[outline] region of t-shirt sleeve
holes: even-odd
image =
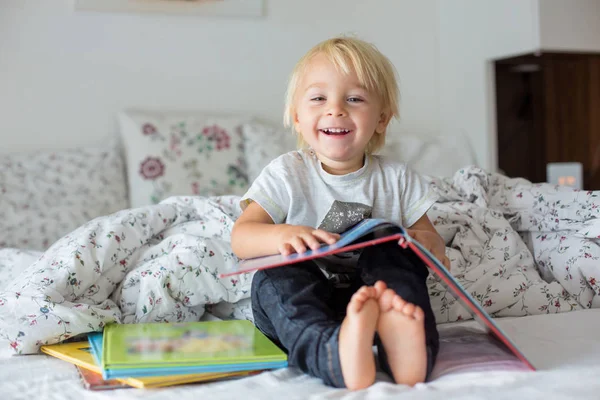
[[[288,172],[280,157],[265,167],[241,199],[240,204],[243,211],[252,201],[258,203],[269,215],[275,224],[285,222],[290,203],[289,186],[286,182],[288,181]]]
[[[400,184],[403,189],[401,198],[402,216],[402,223],[407,229],[415,223],[421,218],[438,199],[439,197],[424,178],[413,170],[406,166],[400,179]]]

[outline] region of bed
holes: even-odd
[[[600,390],[600,341],[596,338],[600,327],[600,309],[589,309],[566,313],[538,315],[514,318],[497,318],[497,322],[515,341],[537,368],[538,372],[501,372],[471,373],[447,376],[432,382],[419,385],[413,389],[392,384],[386,375],[379,373],[377,383],[368,389],[356,393],[327,387],[318,380],[292,368],[263,373],[257,376],[231,381],[189,385],[155,390],[119,389],[106,392],[92,392],[84,389],[75,367],[69,363],[44,355],[13,356],[14,351],[0,340],[0,398],[5,399],[70,399],[91,398],[132,399],[136,398],[223,399],[238,398],[242,392],[245,398],[276,398],[303,399],[311,398],[438,399],[503,398],[596,399]],[[3,248],[0,252],[0,277],[15,276],[17,271],[31,264],[42,253]],[[479,329],[479,325],[472,321],[439,325],[440,333],[459,324]],[[0,283],[0,288],[6,284],[6,280]]]
[[[210,398],[216,400],[244,397],[250,399],[284,398],[290,399],[326,398],[353,399],[362,398],[385,399],[472,399],[485,398],[490,400],[511,398],[544,399],[597,399],[600,388],[600,347],[596,334],[600,328],[600,312],[596,310],[585,310],[570,313],[499,319],[500,326],[515,336],[517,343],[540,370],[534,373],[506,372],[456,375],[412,388],[392,384],[386,376],[379,373],[377,383],[366,390],[354,393],[327,387],[318,380],[291,368],[263,373],[257,376],[231,381],[191,385],[153,390],[121,389],[105,392],[91,392],[84,389],[75,367],[63,361],[42,355],[12,357],[4,350],[0,359],[0,396],[4,399],[70,399],[91,398],[132,399],[136,398],[153,399],[173,398],[184,399]]]
[[[470,165],[468,146],[453,139],[445,145],[408,136],[385,147],[389,155],[410,161],[419,171],[427,175],[441,199],[428,213],[446,243],[454,275],[507,332],[541,371],[534,373],[500,372],[473,373],[450,376],[411,388],[391,384],[382,373],[374,387],[355,393],[330,388],[290,367],[238,380],[146,391],[127,389],[101,393],[85,392],[73,365],[37,353],[39,346],[101,329],[108,322],[182,321],[204,319],[252,318],[249,303],[250,276],[220,279],[218,273],[236,262],[229,245],[230,229],[239,213],[238,201],[248,184],[270,159],[293,146],[290,135],[242,116],[233,116],[129,110],[119,115],[121,142],[103,148],[4,158],[0,176],[1,197],[0,218],[4,224],[0,239],[0,398],[120,398],[233,398],[241,395],[251,398],[470,398],[491,397],[598,398],[600,345],[594,336],[600,326],[600,261],[599,192],[577,192],[570,189],[509,178]],[[431,276],[428,283],[433,308],[441,331],[457,324],[476,325],[436,278]],[[450,157],[442,149],[454,146]]]

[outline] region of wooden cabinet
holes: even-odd
[[[535,182],[546,182],[546,164],[550,162],[580,162],[583,166],[583,187],[587,190],[600,190],[600,53],[541,52],[540,54],[529,54],[494,61],[496,94],[497,142],[499,168],[507,175],[513,177],[524,177]]]

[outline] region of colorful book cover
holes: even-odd
[[[119,380],[115,379],[107,380],[103,379],[102,374],[98,372],[95,372],[80,366],[76,366],[81,378],[82,383],[87,390],[107,390],[123,388],[127,388],[132,387]]]
[[[279,254],[272,255],[243,260],[238,263],[233,270],[221,272],[220,277],[226,277],[257,270],[277,267],[310,260],[342,252],[347,252],[364,247],[376,245],[387,241],[398,240],[404,236],[408,236],[404,228],[391,222],[381,219],[365,219],[347,231],[341,234],[340,238],[336,243],[329,245],[324,245],[316,250],[308,250],[303,253],[293,253],[286,256]],[[368,234],[374,234],[375,238],[364,239]]]
[[[94,353],[101,361],[104,378],[155,376],[197,373],[217,373],[247,371],[287,367],[287,355],[255,327],[250,321],[242,320],[231,321],[214,321],[175,323],[111,324],[106,326],[103,334],[90,335],[89,339]]]
[[[41,351],[51,356],[64,360],[84,369],[92,372],[104,380],[102,376],[102,370],[92,354],[91,346],[88,341],[83,341],[41,346]],[[248,372],[230,372],[226,373],[211,373],[193,374],[139,378],[128,378],[116,379],[122,384],[138,388],[152,388],[207,381],[231,377],[243,376],[248,375]]]
[[[325,245],[316,250],[310,250],[300,254],[296,253],[286,256],[279,254],[243,260],[238,263],[234,270],[222,272],[219,276],[224,277],[257,270],[278,267],[343,252],[345,252],[394,240],[398,242],[401,247],[410,249],[435,273],[450,292],[473,316],[486,330],[497,338],[531,370],[536,370],[532,364],[488,314],[478,302],[472,297],[441,263],[422,245],[410,236],[403,227],[383,219],[365,219],[341,235],[340,239],[332,245]]]

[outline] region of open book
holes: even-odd
[[[365,219],[341,235],[340,239],[332,245],[324,245],[316,250],[310,250],[303,253],[296,253],[286,256],[279,254],[243,260],[232,271],[225,271],[219,275],[223,277],[269,268],[277,267],[314,259],[338,253],[345,252],[390,241],[397,241],[400,246],[411,250],[436,274],[452,294],[473,316],[485,329],[489,333],[493,335],[513,354],[531,370],[536,370],[531,363],[474,298],[469,294],[441,263],[422,245],[410,236],[404,228],[393,222],[381,219]]]
[[[434,367],[429,377],[430,381],[451,375],[474,372],[478,373],[492,371],[531,371],[530,367],[522,361],[494,336],[467,326],[453,326],[440,332],[440,346]]]

